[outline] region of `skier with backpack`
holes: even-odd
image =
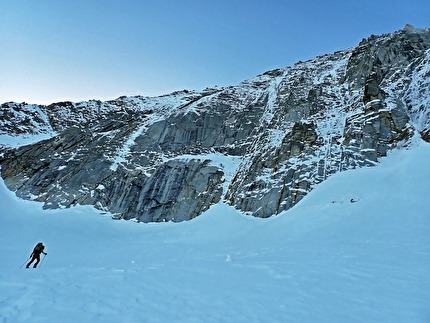
[[[47,253],[45,251],[44,253],[45,246],[41,243],[43,242],[39,242],[34,248],[34,249],[30,257],[31,257],[31,261],[26,265],[26,268],[29,268],[33,261],[37,260],[33,266],[33,268],[36,268],[40,261],[40,254],[43,253],[46,257]]]

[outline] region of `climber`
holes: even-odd
[[[36,268],[38,264],[40,261],[40,255],[42,252],[45,256],[48,253],[44,252],[45,246],[41,243],[43,242],[39,242],[34,248],[34,249],[31,255],[30,254],[31,260],[26,266],[26,268],[30,268],[29,267],[34,260],[37,260],[34,265],[33,268]]]

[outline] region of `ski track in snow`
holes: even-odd
[[[430,318],[430,279],[428,273],[430,269],[430,208],[425,197],[430,189],[430,145],[417,141],[416,146],[408,150],[394,151],[377,166],[335,174],[319,185],[292,209],[268,220],[243,216],[227,205],[218,204],[192,221],[177,223],[139,223],[111,220],[109,216],[102,216],[91,207],[76,207],[65,210],[42,210],[40,203],[20,200],[0,183],[1,221],[0,250],[3,258],[0,264],[0,322],[428,322]],[[38,269],[19,268],[39,240],[45,243],[48,254]],[[350,203],[352,197],[358,202]]]

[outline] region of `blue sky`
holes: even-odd
[[[271,69],[282,67],[323,54],[352,47],[371,34],[389,33],[403,28],[408,23],[419,28],[430,28],[430,4],[428,0],[389,1],[367,0],[354,1],[340,0],[205,0],[77,0],[69,1],[47,0],[0,1],[0,103],[11,101],[46,104],[64,100],[78,101],[92,99],[108,100],[123,95],[159,95],[186,88],[198,90],[207,87],[233,85]]]

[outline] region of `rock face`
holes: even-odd
[[[49,139],[14,149],[4,146],[0,159],[2,175],[7,186],[20,197],[43,202],[46,208],[70,207],[76,204],[89,204],[113,213],[115,217],[147,222],[191,220],[214,204],[224,201],[247,213],[260,217],[268,217],[292,207],[316,185],[332,174],[348,169],[373,165],[392,148],[406,146],[413,135],[418,132],[424,140],[430,141],[430,29],[420,30],[407,25],[403,30],[390,34],[366,38],[355,48],[326,55],[282,69],[270,71],[235,86],[194,91],[183,91],[160,97],[123,97],[107,102],[94,101],[75,103],[65,102],[44,106],[13,103],[0,105],[0,134],[18,136],[43,133],[52,135]]]

